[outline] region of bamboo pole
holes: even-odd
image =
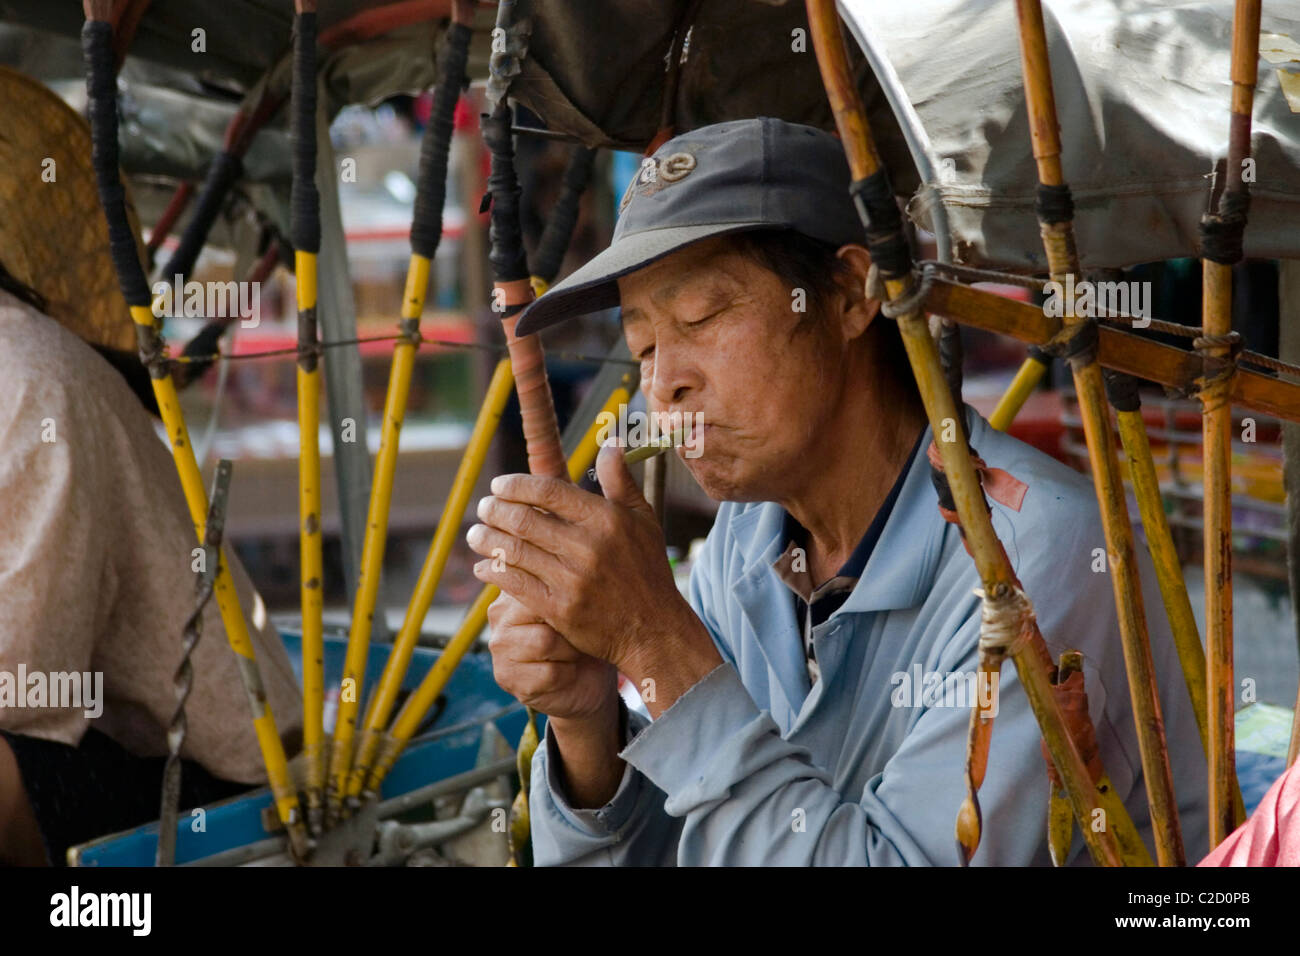
[[[120,285],[137,332],[142,362],[150,371],[152,386],[198,541],[204,541],[208,501],[179,402],[130,224],[128,220],[118,164],[118,137],[110,4],[104,0],[86,0],[82,40],[86,63],[88,102],[98,190],[109,231],[111,252]],[[290,776],[285,752],[263,686],[243,612],[223,553],[219,557],[215,594],[228,641],[235,654],[278,817],[287,830],[294,857],[304,859],[311,846],[300,812],[298,796]]]
[[[385,403],[379,450],[377,454],[362,551],[362,559],[340,687],[339,702],[330,759],[327,813],[332,820],[342,814],[353,757],[353,743],[364,680],[364,675],[386,540],[401,426],[407,403],[419,336],[418,326],[428,282],[429,260],[413,253],[404,296],[399,339],[395,345]]]
[[[1088,849],[1096,861],[1115,866],[1123,862],[1114,831],[1123,826],[1125,814],[1108,816],[1109,827],[1099,832],[1091,825],[1100,801],[1075,741],[1071,738],[1051,685],[1052,662],[1003,547],[994,533],[982,490],[964,441],[938,443],[965,539],[979,571],[987,602],[1023,601],[1019,631],[1008,650],[1053,759],[1062,778]],[[883,171],[850,73],[834,0],[807,0],[808,17],[818,63],[856,187]],[[912,305],[898,319],[905,346],[932,428],[939,435],[947,421],[958,423],[962,421],[943,373],[925,315]],[[915,292],[909,268],[884,276],[890,302],[907,301]],[[959,845],[968,860],[978,839],[978,807],[959,819]],[[973,752],[986,755],[992,720],[977,707],[972,713],[972,729],[980,739]],[[868,228],[868,242],[880,248],[899,227],[873,221]],[[865,221],[870,211],[898,214],[892,198],[877,210],[865,210],[859,193],[859,207]],[[982,765],[970,777],[982,779]]]
[[[319,435],[320,378],[317,315],[317,259],[320,247],[319,196],[316,189],[316,17],[311,0],[296,0],[291,97],[291,143],[293,151],[293,178],[291,188],[291,230],[294,244],[298,330],[297,387],[299,438],[300,595],[302,619],[303,751],[308,826],[314,835],[323,832],[326,771],[326,741],[324,729],[323,548],[321,528],[321,481]]]
[[[1007,431],[1024,404],[1045,376],[1048,366],[1047,362],[1032,352],[1023,362],[1016,375],[989,418],[989,425],[997,431]]]
[[[424,620],[433,599],[459,529],[474,486],[482,470],[491,441],[514,386],[509,361],[503,358],[497,365],[455,477],[418,579],[402,625],[367,710],[362,742],[347,788],[347,796],[360,796],[419,638]]]
[[[530,473],[565,479],[567,472],[540,340],[536,335],[517,337],[514,332],[519,314],[534,298],[520,230],[519,207],[521,192],[515,171],[512,132],[512,113],[507,97],[509,80],[527,49],[527,33],[516,30],[514,22],[516,0],[499,0],[494,34],[502,39],[491,55],[488,97],[494,108],[482,121],[483,138],[492,158],[488,185],[491,194],[490,259],[494,272],[493,308],[500,313],[516,384]],[[525,772],[536,746],[535,713],[528,707],[526,732],[517,749],[520,769]],[[512,834],[526,832],[527,803],[527,786],[522,786],[512,808]],[[529,862],[528,846],[511,837],[511,866]]]
[[[443,690],[463,657],[486,624],[488,607],[501,592],[495,585],[486,585],[469,608],[463,622],[415,691],[407,698],[389,730],[384,734],[369,772],[365,788],[367,795],[377,795],[382,781]],[[575,481],[594,463],[599,448],[597,437],[604,414],[616,414],[618,408],[629,401],[631,395],[624,387],[617,387],[611,393],[605,405],[570,457],[566,467],[569,479]]]
[[[1159,698],[1149,644],[1131,526],[1096,351],[1096,319],[1077,317],[1071,303],[1067,303],[1067,318],[1055,342],[1065,351],[1073,374],[1106,540],[1124,655],[1158,858],[1161,866],[1183,865],[1185,860]],[[1040,227],[1052,279],[1061,283],[1080,272],[1072,225],[1072,209],[1062,170],[1059,132],[1041,0],[1016,0],[1028,116],[1040,185]]]
[[[1203,337],[1196,342],[1207,364],[1201,395],[1203,406],[1204,482],[1203,486],[1204,552],[1208,672],[1207,676],[1209,752],[1210,846],[1213,850],[1240,822],[1231,798],[1235,780],[1231,509],[1231,406],[1229,397],[1236,366],[1231,360],[1232,312],[1232,264],[1242,258],[1241,237],[1245,227],[1248,190],[1242,168],[1250,156],[1251,118],[1257,70],[1261,9],[1260,0],[1237,0],[1234,11],[1231,69],[1232,90],[1226,179],[1217,212],[1201,219],[1203,285]]]
[[[1050,854],[1055,866],[1065,866],[1072,838],[1073,820],[1067,793],[1053,781],[1049,798],[1048,829]],[[1125,866],[1153,867],[1154,861],[1130,820],[1129,825],[1116,828],[1117,844]],[[1116,789],[1102,766],[1095,782],[1099,803],[1107,819],[1127,819],[1127,813]],[[1061,662],[1052,679],[1053,686],[1065,684],[1074,672],[1083,670],[1083,660],[1080,652],[1071,650],[1062,653]],[[1096,747],[1095,734],[1089,724],[1084,732],[1094,735],[1088,745]],[[1086,714],[1086,695],[1082,704]]]
[[[473,5],[457,1],[441,55],[433,109],[421,146],[417,190],[410,234],[411,246],[400,326],[403,337],[395,348],[379,456],[376,465],[367,530],[363,546],[362,575],[357,594],[345,674],[360,683],[381,570],[401,418],[406,405],[432,260],[441,239],[449,153],[454,127],[454,112],[464,80],[473,20]],[[470,494],[509,391],[509,368],[501,363],[456,478],[400,633],[394,643],[368,710],[362,742],[354,765],[351,752],[352,725],[361,696],[360,685],[340,716],[342,739],[335,733],[334,785],[342,798],[355,798],[360,792],[377,740],[376,733],[390,714]],[[355,660],[351,657],[355,646],[360,648]]]
[[[1183,674],[1195,716],[1204,751],[1208,759],[1210,748],[1206,697],[1207,689],[1206,657],[1185,584],[1181,564],[1164,509],[1158,480],[1146,430],[1139,411],[1117,410],[1116,417],[1142,521]],[[1234,774],[1230,784],[1234,815],[1245,820],[1243,799]]]
[[[1208,696],[1210,827],[1210,849],[1218,845],[1237,825],[1228,800],[1231,780],[1235,777],[1233,639],[1232,614],[1230,445],[1231,439],[1231,409],[1220,385],[1203,391],[1203,441],[1205,458],[1203,495],[1205,588],[1208,660],[1207,684]],[[1207,260],[1203,262],[1204,331],[1207,337],[1228,334],[1231,321],[1231,268]]]

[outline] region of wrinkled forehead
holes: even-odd
[[[706,294],[733,289],[742,281],[747,268],[747,260],[724,238],[712,238],[688,246],[617,279],[621,308],[620,313],[624,323],[645,317],[642,306],[647,305],[669,309],[675,301],[688,294]]]

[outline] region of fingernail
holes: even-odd
[[[496,476],[490,483],[490,489],[495,494],[500,494],[504,485],[504,476]]]

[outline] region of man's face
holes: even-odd
[[[632,355],[640,361],[642,386],[652,413],[680,413],[703,422],[704,433],[693,435],[700,456],[681,458],[701,487],[712,499],[737,501],[776,500],[805,481],[804,476],[839,392],[834,374],[843,344],[832,315],[812,323],[812,330],[794,332],[804,313],[794,311],[795,295],[780,277],[730,249],[724,238],[700,241],[618,280],[625,337]]]

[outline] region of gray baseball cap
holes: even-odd
[[[784,227],[836,245],[864,242],[864,230],[849,194],[850,174],[840,139],[818,128],[762,117],[719,123],[684,133],[664,143],[651,157],[646,158],[624,194],[610,245],[522,311],[515,334],[531,334],[568,318],[620,305],[616,279],[699,240],[727,233]]]

